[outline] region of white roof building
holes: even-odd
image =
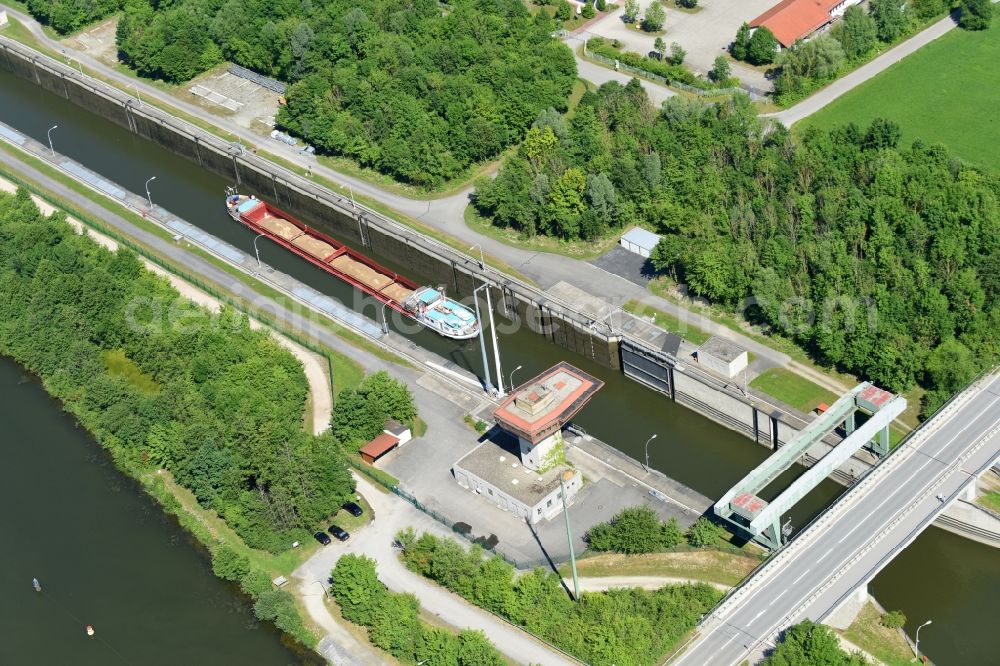
[[[636,227],[630,230],[621,236],[620,245],[631,252],[635,253],[648,258],[653,250],[660,240],[660,236],[645,229]]]

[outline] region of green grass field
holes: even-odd
[[[810,381],[784,368],[770,368],[750,382],[750,386],[763,392],[803,412],[809,412],[822,402],[829,405],[836,401],[837,396],[833,393]]]
[[[908,146],[917,137],[928,143],[942,143],[970,163],[1000,170],[1000,115],[996,112],[1000,84],[1000,17],[995,16],[990,30],[975,32],[955,29],[927,45],[876,77],[846,94],[800,124],[825,128],[850,122],[865,126],[875,117],[882,116],[899,123],[902,133],[902,146]]]

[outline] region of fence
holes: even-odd
[[[739,87],[718,88],[704,89],[677,81],[673,81],[654,73],[623,63],[618,60],[590,51],[585,44],[583,53],[586,57],[595,61],[609,66],[661,84],[667,87],[675,88],[693,94],[704,97],[728,96],[738,94],[748,94],[753,99],[763,98],[764,94],[751,86],[746,89]]]

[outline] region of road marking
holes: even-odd
[[[808,568],[806,571],[802,573],[799,577],[794,580],[792,584],[793,585],[797,584],[800,581],[808,574],[810,570]]]
[[[750,620],[747,624],[748,627],[752,624],[765,612],[766,612],[766,609],[761,611]]]
[[[822,561],[824,559],[831,554],[832,550],[831,548],[824,553],[824,555],[817,560],[817,563]]]
[[[787,593],[789,588],[785,588],[782,592],[775,597],[774,598],[769,606],[772,605],[786,593]]]

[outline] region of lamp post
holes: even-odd
[[[919,640],[920,629],[931,624],[932,624],[932,620],[928,620],[928,621],[918,627],[916,631],[915,642],[915,652],[916,656],[912,661],[917,662],[920,658]]]
[[[261,261],[259,255],[259,250],[257,244],[258,239],[265,236],[266,234],[261,233],[254,238],[253,244],[255,251],[256,258],[258,262],[258,271],[262,271],[262,266]]]
[[[313,582],[317,584],[320,584],[325,596],[328,598],[329,596],[329,592],[328,587],[318,580],[314,580]]]
[[[653,440],[657,438],[657,434],[653,433],[645,443],[645,463],[644,470],[648,472],[649,462],[649,454],[648,449],[649,443]]]
[[[560,488],[568,542],[570,554],[571,569],[573,578],[574,588],[574,601],[578,602],[580,598],[579,584],[576,566],[575,553],[568,514],[568,511],[562,473],[560,473]]]
[[[151,193],[150,195],[149,185],[152,181],[156,179],[156,175],[148,179],[145,184],[145,188],[147,196],[147,198],[150,208],[154,207],[151,200]]]
[[[496,370],[497,384],[497,397],[502,398],[506,395],[502,383],[502,373],[499,353],[497,336],[495,326],[490,291],[488,283],[485,283],[487,308],[489,317],[493,350]],[[480,326],[482,329],[482,324],[480,321]]]
[[[476,317],[480,327],[479,336],[485,381],[487,392],[492,393],[494,388],[490,378],[490,370],[487,357],[484,334],[484,328],[482,319],[480,313],[478,297],[478,291],[489,285],[484,284],[474,290],[473,294],[475,307]]]
[[[480,268],[485,271],[486,268],[483,251],[481,244],[477,244],[469,247],[470,252],[475,249],[478,248],[480,252]]]
[[[382,327],[385,334],[389,334],[389,329],[387,321],[386,308],[388,305],[388,301],[383,302],[381,309],[382,319]]]
[[[50,147],[50,151],[54,159],[55,156],[51,133],[54,130],[58,128],[58,125],[54,125],[48,129],[47,134]]]
[[[513,391],[515,385],[514,384],[513,379],[514,373],[515,373],[523,367],[522,365],[518,365],[515,369],[511,371],[509,378],[509,384],[512,391]]]

